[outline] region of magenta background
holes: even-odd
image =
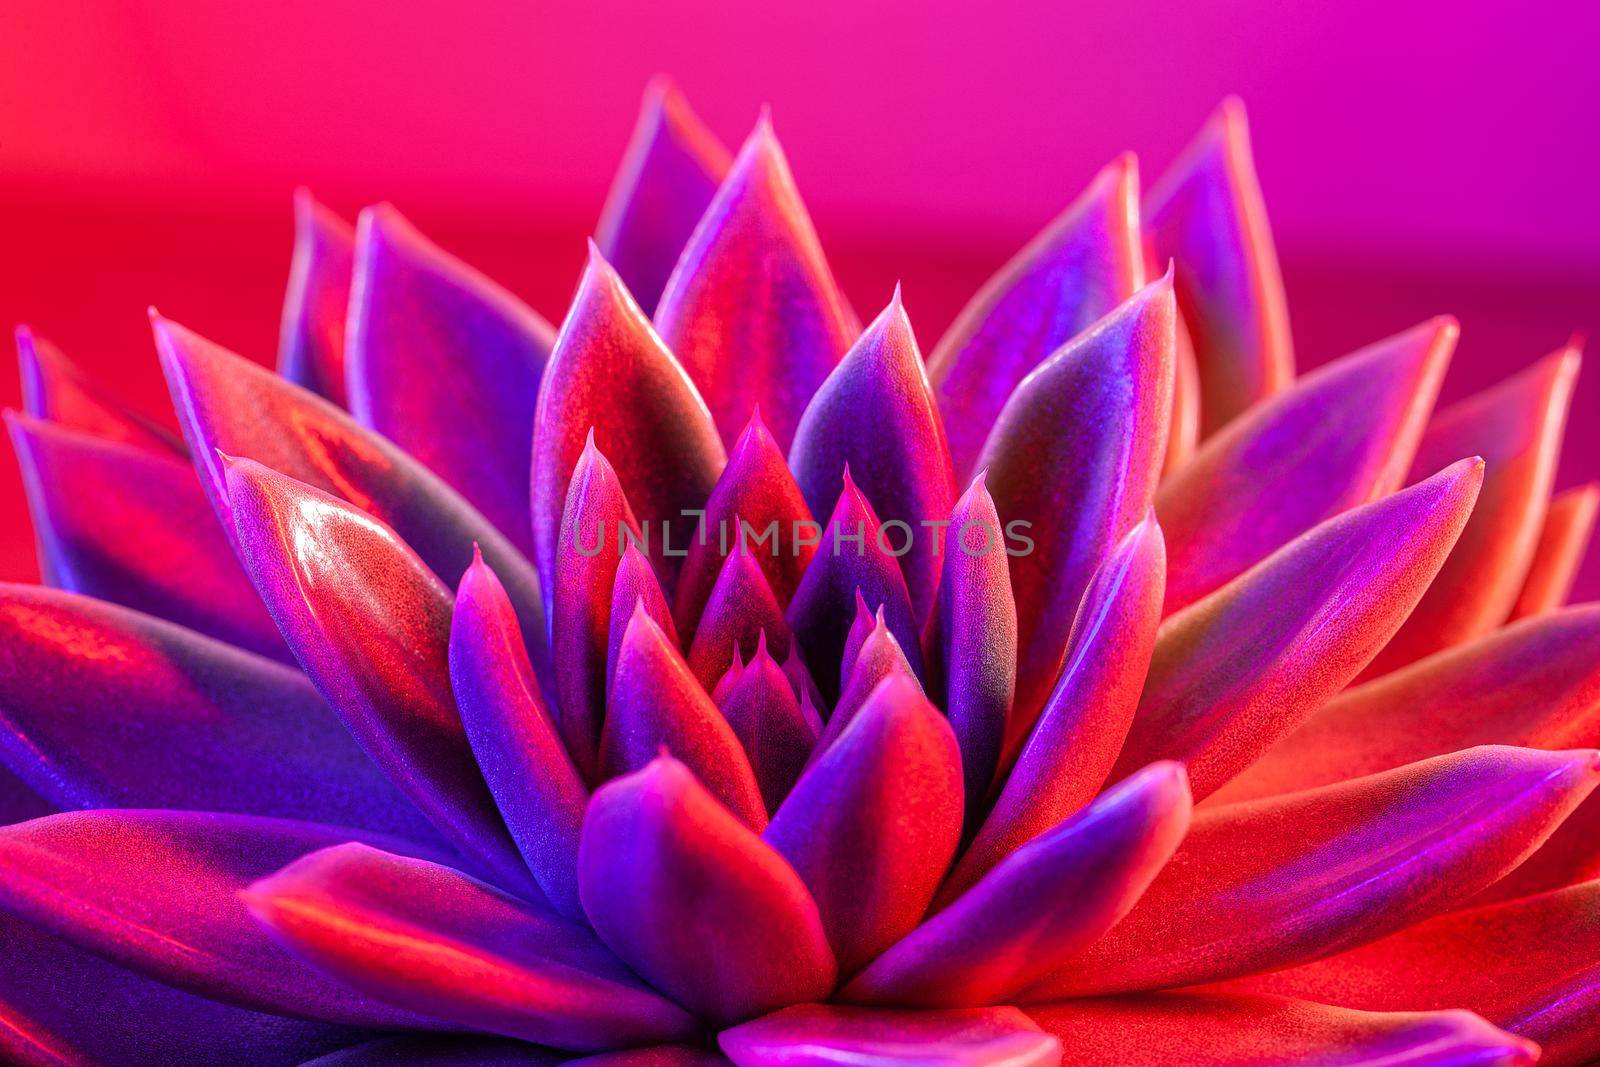
[[[767,101],[840,277],[859,310],[873,312],[898,278],[926,346],[979,282],[1122,148],[1138,151],[1152,180],[1225,92],[1244,96],[1287,280],[1301,365],[1308,366],[1442,310],[1459,315],[1465,332],[1445,393],[1459,397],[1560,344],[1572,330],[1600,333],[1600,116],[1600,11],[1591,4],[1381,3],[1208,2],[679,4],[378,3],[5,2],[0,17],[0,322],[27,321],[152,411],[165,404],[142,314],[147,303],[254,357],[270,360],[289,245],[288,190],[301,181],[348,213],[371,199],[390,198],[433,236],[558,318],[648,76],[670,71],[719,135],[736,144]],[[1560,485],[1600,477],[1600,370],[1583,375]],[[34,574],[15,469],[0,460],[0,578]],[[1600,595],[1600,553],[1586,568],[1584,593]],[[16,382],[7,376],[0,401],[16,404]]]

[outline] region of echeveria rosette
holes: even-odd
[[[666,83],[653,86],[560,330],[380,205],[351,227],[301,192],[278,377],[160,316],[152,323],[184,437],[128,411],[42,339],[19,330],[26,412],[9,415],[47,584],[0,587],[0,1055],[20,1063],[869,1064],[1582,1064],[1600,1046],[1600,605],[1563,606],[1597,512],[1594,487],[1550,494],[1578,354],[1567,349],[1492,390],[1433,413],[1458,328],[1437,318],[1294,379],[1285,302],[1239,104],[1227,102],[1141,208],[1135,160],[1121,157],[976,296],[924,362],[908,293],[862,329],[836,285],[768,120],[731,157]]]

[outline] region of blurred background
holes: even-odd
[[[1282,259],[1301,367],[1311,366],[1440,312],[1456,313],[1464,330],[1444,399],[1472,392],[1562,344],[1572,332],[1600,333],[1600,116],[1600,12],[1581,0],[1537,4],[1260,0],[882,3],[456,2],[5,0],[0,15],[0,323],[27,322],[148,412],[170,422],[144,316],[148,304],[248,356],[271,362],[291,242],[290,190],[302,183],[351,218],[363,203],[388,198],[430,235],[558,321],[648,78],[670,73],[711,127],[735,147],[767,102],[842,286],[866,317],[885,303],[896,280],[926,350],[974,288],[1122,149],[1136,150],[1151,182],[1227,93],[1240,93],[1250,109],[1256,157]],[[1582,375],[1558,488],[1600,477],[1600,366]],[[18,477],[8,451],[0,462],[0,579],[36,574]],[[1600,596],[1600,553],[1593,553],[1578,593]],[[0,404],[19,402],[14,375],[4,376]]]

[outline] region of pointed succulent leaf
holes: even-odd
[[[1250,985],[1341,1005],[1383,1011],[1462,1007],[1543,1048],[1541,1063],[1582,1064],[1600,1055],[1600,1031],[1593,1026],[1600,1002],[1600,884],[1591,882],[1558,891],[1436,917],[1375,943],[1304,966],[1251,980]]]
[[[961,834],[960,753],[950,726],[910,679],[901,674],[881,683],[834,745],[804,774],[763,835],[765,840],[794,867],[814,897],[843,975],[850,975],[916,927],[956,849]]]
[[[139,807],[208,810],[329,822],[437,842],[431,827],[356,745],[347,731],[300,672],[150,616],[73,594],[31,586],[0,586],[0,760],[55,808]]]
[[[19,464],[41,556],[41,568],[53,585],[162,617],[241,648],[282,660],[293,660],[218,524],[189,463],[175,454],[99,438],[9,411],[5,416]]]
[[[604,781],[637,771],[654,761],[663,747],[690,769],[708,791],[746,825],[759,832],[767,824],[767,813],[757,779],[738,737],[656,623],[640,609],[630,620],[620,648],[599,750],[600,780]]]
[[[728,151],[697,117],[680,91],[667,79],[659,76],[646,87],[640,115],[596,227],[596,243],[637,297],[646,315],[653,312],[671,271],[731,164]]]
[[[508,886],[537,890],[503,822],[473,756],[452,691],[447,657],[454,597],[390,527],[346,503],[247,459],[227,466],[227,488],[244,557],[254,583],[308,676],[370,757],[456,847],[483,864]]]
[[[1208,594],[1311,527],[1346,510],[1390,494],[1403,484],[1460,330],[1453,318],[1439,318],[1367,347],[1316,370],[1238,418],[1208,440],[1189,462],[1161,485],[1155,505],[1169,543],[1166,609],[1169,614]]]
[[[1338,695],[1214,797],[1220,804],[1291,792],[1374,773],[1481,744],[1503,744],[1548,749],[1600,746],[1600,605],[1583,605],[1556,611],[1502,628],[1477,640],[1441,652]]]
[[[1028,1015],[1064,1044],[1063,1067],[1100,1067],[1113,1062],[1121,1067],[1165,1067],[1178,1062],[1195,1067],[1276,1067],[1283,1064],[1314,1064],[1318,1067],[1373,1067],[1404,1064],[1409,1067],[1531,1067],[1540,1056],[1537,1044],[1499,1029],[1467,1011],[1371,1013],[1279,997],[1213,992],[1173,992],[1109,998],[1089,998],[1027,1008]]]
[[[1579,363],[1578,349],[1570,346],[1498,385],[1439,412],[1428,425],[1412,469],[1413,480],[1453,458],[1476,453],[1485,459],[1484,485],[1472,518],[1439,574],[1405,624],[1369,667],[1364,677],[1374,677],[1436,651],[1486,633],[1506,621],[1522,589],[1538,545]]]
[[[1280,797],[1199,810],[1183,845],[1128,916],[1074,962],[1020,995],[1028,1003],[1201,983],[1282,968],[1364,944],[1460,904],[1513,868],[1532,852],[1600,781],[1600,751],[1552,752],[1485,746],[1359,779]]]
[[[787,450],[806,404],[859,333],[859,326],[838,289],[768,118],[764,114],[740,151],[670,276],[655,313],[655,322],[667,347],[676,354],[705,398],[725,442],[732,442],[759,403],[780,449]]]
[[[858,596],[873,610],[883,610],[888,628],[918,678],[922,676],[921,640],[899,562],[880,547],[878,516],[846,471],[843,491],[821,538],[819,549],[788,608],[786,617],[814,678],[819,678],[826,697],[837,696],[833,680],[839,678],[850,618]]]
[[[790,464],[812,515],[831,514],[842,491],[844,470],[848,467],[856,484],[873,503],[885,526],[882,536],[890,543],[889,551],[900,559],[914,611],[921,620],[929,613],[942,568],[933,526],[948,517],[954,498],[952,470],[941,417],[932,395],[919,349],[897,287],[891,304],[869,326],[827,378],[806,407],[789,454]]]
[[[688,657],[690,668],[709,692],[727,668],[735,653],[746,662],[755,654],[757,643],[762,641],[777,660],[787,659],[794,640],[776,596],[768,583],[757,556],[746,543],[739,543],[728,556],[697,626]]]
[[[561,519],[575,467],[590,437],[604,453],[650,539],[645,550],[665,576],[673,574],[696,529],[695,510],[702,508],[727,458],[704,401],[615,272],[591,244],[588,262],[558,337],[540,391],[532,463],[532,507],[537,559],[547,587],[552,578]]]
[[[941,547],[941,572],[935,606],[923,635],[930,695],[935,705],[945,708],[962,751],[965,809],[969,825],[977,818],[999,767],[1016,681],[1016,613],[998,515],[980,474],[953,508]]]
[[[763,635],[752,658],[715,702],[748,756],[768,813],[775,812],[800,776],[820,735],[820,722],[802,706],[781,666],[772,658]]]
[[[541,679],[549,683],[548,654],[537,580],[532,567],[504,535],[441,479],[384,438],[361,427],[348,414],[311,393],[155,314],[152,324],[163,369],[203,487],[228,537],[239,547],[227,490],[225,457],[246,457],[352,504],[393,528],[442,581],[454,583],[472,562],[476,545],[495,569],[516,606],[525,633],[537,642],[532,651]]]
[[[1213,594],[1170,618],[1160,630],[1140,703],[1123,750],[1112,773],[1113,780],[1156,758],[1177,758],[1188,765],[1196,798],[1204,798],[1235,776],[1352,680],[1396,631],[1432,581],[1468,519],[1484,474],[1481,460],[1462,460],[1424,482],[1325,522],[1289,544]]]
[[[1174,382],[1173,402],[1167,450],[1163,466],[1163,476],[1170,476],[1188,462],[1198,448],[1200,432],[1200,389],[1199,374],[1192,341],[1180,311],[1175,317]]]
[[[644,768],[597,790],[586,815],[580,857],[580,887],[587,914],[602,940],[642,978],[702,1018],[721,1028],[791,1004],[825,999],[836,982],[837,967],[814,901],[793,869],[715,799],[681,762],[660,756]]]
[[[958,316],[928,358],[928,368],[949,439],[956,477],[967,478],[996,418],[1016,386],[1046,358],[1128,298],[1145,283],[1145,266],[1139,225],[1137,161],[1127,153],[1099,171],[1082,194],[983,286]]]
[[[686,1012],[646,988],[585,927],[532,907],[446,866],[354,843],[316,851],[249,885],[241,896],[253,915],[295,953],[360,992],[446,1024],[500,1034],[562,1049],[591,1051],[694,1036],[699,1027]]]
[[[641,536],[632,509],[607,458],[595,447],[591,438],[577,462],[567,493],[553,575],[554,595],[550,612],[558,727],[573,761],[586,780],[596,781],[596,759],[612,668],[611,637],[615,585],[626,543]],[[637,601],[626,606],[630,618]]]
[[[298,1062],[359,1040],[369,1031],[250,1010],[190,993],[129,970],[11,916],[0,916],[0,941],[7,951],[0,955],[0,1060],[25,1067],[121,1063],[223,1065],[237,1062],[241,1049],[271,1049],[286,1062]]]
[[[463,576],[456,594],[449,641],[449,676],[467,740],[510,835],[550,904],[569,920],[582,921],[582,908],[577,896],[576,867],[579,833],[589,794],[566,751],[534,677],[519,625],[506,592],[490,567],[479,557]]]
[[[294,196],[295,244],[281,322],[277,370],[285,378],[341,406],[347,406],[345,336],[354,270],[355,233],[352,227],[302,188]]]
[[[1509,874],[1472,899],[1474,905],[1510,900],[1586,883],[1600,878],[1600,796],[1591,793],[1530,857]]]
[[[841,995],[850,1001],[934,1007],[976,1007],[1004,1001],[1073,958],[1126,915],[1179,845],[1190,822],[1191,800],[1182,766],[1162,762],[1144,770],[1107,792],[1086,810],[1014,852],[968,891],[887,950],[850,983]]]
[[[1077,605],[1094,571],[1122,537],[1145,518],[1164,459],[1172,393],[1174,308],[1170,275],[1145,287],[1041,364],[1018,387],[1000,415],[978,462],[1002,521],[1017,606],[1019,658],[1014,709],[1026,725],[1036,715],[1060,670]]]
[[[1014,1007],[935,1012],[883,1010],[839,1005],[796,1006],[724,1031],[718,1038],[719,1045],[738,1067],[789,1067],[798,1063],[797,1052],[819,1063],[871,1064],[875,1067],[979,1067],[1000,1063],[1008,1067],[1055,1067],[1061,1056],[1060,1044]]]
[[[615,575],[608,626],[608,641],[605,674],[607,690],[615,671],[616,661],[627,626],[636,610],[642,609],[661,629],[672,647],[677,648],[680,644],[660,582],[650,563],[635,543],[628,542],[624,548]]]
[[[537,393],[555,336],[549,324],[510,293],[433,244],[388,204],[366,209],[359,218],[355,252],[355,274],[347,331],[347,387],[351,411],[358,421],[395,442],[453,486],[518,547],[529,553],[529,467]],[[441,377],[452,387],[438,388]]]
[[[369,997],[317,972],[282,948],[251,917],[239,895],[249,883],[313,851],[357,839],[405,850],[393,840],[313,823],[216,813],[143,810],[100,810],[56,815],[0,830],[0,909],[129,969],[194,993],[262,1011],[359,1026],[430,1029],[437,1025],[424,1017]]]
[[[465,1035],[408,1034],[374,1038],[304,1062],[300,1067],[384,1067],[399,1063],[414,1067],[555,1067],[577,1063],[603,1062],[609,1052],[574,1060],[568,1054],[510,1039]]]
[[[852,664],[848,679],[835,705],[810,761],[815,763],[842,735],[866,705],[881,683],[890,678],[898,678],[909,682],[912,689],[922,692],[913,670],[900,645],[887,626],[883,612],[880,608],[875,618],[874,626],[863,641]]]
[[[1195,350],[1200,386],[1201,437],[1207,437],[1254,404],[1286,388],[1294,376],[1293,350],[1283,283],[1252,156],[1244,106],[1237,98],[1229,98],[1220,106],[1184,153],[1154,185],[1145,202],[1144,219],[1158,262],[1175,261],[1179,305]]]
[[[163,455],[186,456],[184,441],[166,428],[129,409],[91,380],[53,344],[33,333],[27,326],[19,326],[16,330],[23,408],[30,416],[109,441],[129,445]]]
[[[816,552],[821,533],[778,447],[757,410],[732,448],[728,462],[705,505],[701,529],[690,545],[675,590],[674,619],[686,641],[692,640],[698,622],[729,555],[742,544],[750,547],[780,605],[786,608]]]
[[[1556,609],[1566,603],[1591,541],[1600,507],[1600,483],[1592,483],[1556,494],[1549,504],[1531,565],[1510,617],[1513,621]]]
[[[1155,642],[1161,602],[1164,553],[1160,528],[1152,516],[1133,529],[1096,573],[1079,608],[1062,673],[1031,733],[1027,736],[993,806],[938,897],[941,906],[953,900],[1007,856],[1087,805],[1101,789],[1120,751],[1136,707]]]

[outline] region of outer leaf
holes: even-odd
[[[815,904],[792,869],[714,799],[681,763],[662,756],[640,771],[597,791],[586,818],[580,857],[580,886],[585,907],[599,936],[642,977],[680,1003],[720,1028],[790,1004],[824,998],[833,987],[838,971]]]
[[[1372,776],[1282,797],[1200,810],[1184,844],[1128,917],[1077,960],[1022,994],[1027,1002],[1194,984],[1280,968],[1367,943],[1463,902],[1524,860],[1600,781],[1600,753],[1590,750],[1552,753],[1485,746]]]
[[[1349,682],[1387,642],[1425,592],[1467,521],[1484,474],[1481,460],[1463,460],[1418,485],[1325,522],[1205,599],[1169,619],[1159,634],[1139,707],[1112,780],[1156,758],[1177,758],[1188,765],[1196,797],[1203,798],[1235,776]]]
[[[23,407],[30,416],[109,441],[130,445],[163,455],[185,456],[184,442],[167,429],[125,407],[88,378],[51,343],[36,335],[26,326],[18,326],[15,333],[19,356]]]
[[[1444,651],[1338,695],[1215,796],[1220,803],[1291,792],[1390,769],[1411,762],[1481,744],[1506,744],[1549,749],[1600,746],[1600,605],[1585,605],[1557,611],[1504,628],[1477,640]]]
[[[345,351],[345,332],[354,268],[355,232],[344,220],[314,199],[309,191],[301,187],[294,195],[295,243],[281,325],[277,368],[283,377],[341,406],[347,406]]]
[[[1195,349],[1201,395],[1201,437],[1209,436],[1253,404],[1287,387],[1294,375],[1292,343],[1282,280],[1251,153],[1244,105],[1236,97],[1225,100],[1188,148],[1153,187],[1145,203],[1145,221],[1158,261],[1175,260],[1178,301]]]
[[[221,530],[189,464],[175,454],[101,439],[8,411],[6,420],[17,455],[41,554],[41,567],[51,584],[153,614],[246,649],[283,660],[293,659]]]
[[[1460,330],[1454,319],[1438,318],[1321,367],[1234,421],[1210,439],[1185,466],[1162,484],[1155,504],[1170,545],[1166,609],[1170,613],[1215,590],[1298,535],[1349,508],[1386,496],[1403,484]]]
[[[1508,875],[1471,900],[1473,905],[1513,899],[1580,884],[1600,878],[1600,797],[1591,794],[1556,830],[1537,851]]]
[[[169,321],[153,315],[153,329],[175,407],[191,445],[200,480],[227,534],[238,549],[226,484],[226,456],[249,458],[352,504],[392,527],[441,580],[454,583],[473,560],[475,544],[505,584],[526,634],[535,637],[534,662],[549,691],[548,646],[537,636],[546,633],[536,576],[525,558],[479,513],[435,475],[380,436],[364,429],[338,408]]]
[[[1191,337],[1180,313],[1175,321],[1175,365],[1173,405],[1167,452],[1163,468],[1164,476],[1172,474],[1188,462],[1198,447],[1200,431],[1200,390],[1199,373]]]
[[[264,1011],[361,1026],[432,1029],[430,1020],[372,999],[324,976],[281,949],[249,915],[238,894],[248,883],[310,852],[361,837],[401,849],[395,841],[312,823],[197,812],[103,810],[61,814],[0,830],[0,909],[143,975],[201,995]]]
[[[430,826],[364,754],[300,672],[149,616],[75,595],[31,586],[0,586],[0,758],[56,808],[172,807],[323,821],[393,833],[428,842],[437,840]]]
[[[1514,620],[1556,609],[1566,602],[1591,540],[1600,506],[1600,483],[1592,483],[1556,494],[1551,500],[1529,571],[1510,617]]]
[[[764,113],[703,216],[665,287],[654,319],[663,339],[680,360],[704,396],[725,442],[732,442],[759,403],[780,449],[787,450],[806,404],[860,330],[838,289],[768,118]]]
[[[1592,882],[1551,893],[1441,916],[1367,946],[1322,961],[1254,980],[1260,987],[1296,991],[1330,1003],[1382,1010],[1463,1006],[1544,1048],[1540,1064],[1579,1065],[1600,1056],[1600,1032],[1593,1026],[1600,999],[1600,882]]]
[[[463,853],[480,861],[507,885],[537,892],[474,760],[451,689],[448,650],[454,598],[391,528],[349,505],[250,460],[236,460],[227,467],[227,484],[242,550],[256,586],[308,676],[376,764]]]
[[[109,1063],[181,1063],[195,1067],[235,1067],[243,1049],[264,1067],[291,1067],[308,1057],[362,1038],[364,1031],[251,1011],[191,994],[122,968],[9,915],[0,917],[0,941],[7,949],[0,957],[0,1058],[23,1067],[62,1067],[66,1065]]]
[[[1504,622],[1520,593],[1537,548],[1579,361],[1577,348],[1567,348],[1493,388],[1442,411],[1431,422],[1417,454],[1411,477],[1416,478],[1450,459],[1476,452],[1486,461],[1483,490],[1472,518],[1437,578],[1400,631],[1369,667],[1364,677],[1374,677],[1433,652],[1481,635]]]
[[[457,1035],[446,1036],[418,1034],[382,1037],[343,1049],[304,1063],[300,1067],[375,1067],[403,1063],[411,1067],[549,1067],[583,1061],[573,1060],[564,1053],[543,1049],[515,1040]]]
[[[347,339],[347,385],[351,411],[358,420],[401,446],[452,485],[523,551],[529,551],[529,463],[537,389],[555,339],[551,325],[507,291],[433,244],[387,204],[366,209],[359,218]]]
[[[253,914],[298,954],[349,985],[383,1001],[468,1029],[484,1030],[559,1048],[587,1051],[693,1036],[699,1027],[686,1012],[645,988],[587,929],[521,903],[450,868],[390,854],[358,843],[318,851],[249,886],[242,896]]]
[[[665,77],[657,77],[647,86],[638,120],[596,227],[596,243],[637,296],[646,315],[653,311],[676,261],[727,172],[731,160],[726,149],[700,121],[676,86]]]
[[[1037,365],[1136,292],[1146,281],[1139,226],[1137,161],[1126,153],[1097,173],[1083,193],[984,285],[961,312],[929,356],[929,372],[946,425],[957,478],[969,476],[991,428],[1013,390]]]
[[[1540,1058],[1536,1044],[1499,1030],[1466,1011],[1376,1014],[1275,997],[1196,992],[1077,1000],[1027,1009],[1030,1016],[1061,1040],[1066,1052],[1062,1062],[1070,1067],[1094,1067],[1114,1063],[1122,1067],[1166,1067],[1179,1062],[1196,1067],[1275,1067],[1290,1063],[1313,1067],[1463,1067],[1528,1067]]]

